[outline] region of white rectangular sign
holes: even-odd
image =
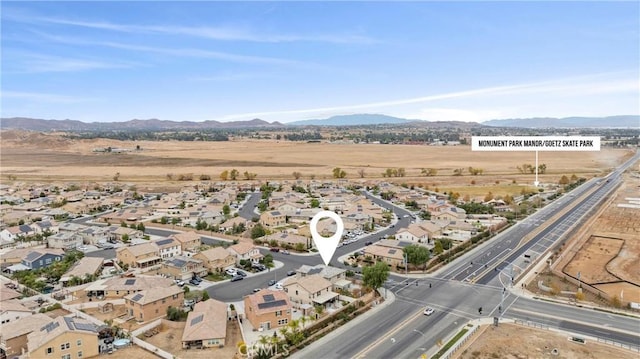
[[[600,136],[472,136],[472,151],[600,151]]]

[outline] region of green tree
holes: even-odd
[[[429,252],[427,248],[422,246],[412,244],[402,249],[404,253],[407,257],[407,261],[411,264],[417,267],[421,265],[425,265],[429,259]]]
[[[363,281],[364,285],[369,287],[375,290],[382,286],[387,279],[389,275],[389,268],[387,264],[383,262],[378,262],[372,266],[365,266],[362,271],[363,275]]]
[[[239,172],[237,169],[232,169],[229,173],[229,178],[232,180],[236,180],[238,178]]]
[[[254,239],[262,237],[266,235],[266,231],[262,225],[263,224],[257,223],[251,230],[251,239]]]
[[[209,293],[205,290],[204,292],[203,290],[202,297],[202,301],[206,301],[206,300],[210,299]]]
[[[137,227],[136,228],[136,229],[141,231],[144,232],[145,232],[146,228],[143,223],[138,223]]]
[[[346,173],[346,172],[339,167],[337,167],[333,169],[333,177],[338,179],[345,178],[347,174]]]
[[[219,176],[221,180],[225,181],[228,180],[229,175],[229,171],[227,170],[225,170],[221,172]]]
[[[320,205],[320,203],[318,199],[313,198],[312,200],[311,198],[310,204],[312,208],[318,208]]]
[[[444,250],[443,247],[442,243],[440,241],[436,241],[434,247],[434,253],[437,255],[442,254]]]
[[[224,216],[227,217],[230,215],[231,210],[229,205],[227,204],[225,204],[222,209]]]

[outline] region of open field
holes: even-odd
[[[574,257],[568,265],[564,267],[564,272],[577,277],[577,273],[581,273],[581,280],[590,284],[615,281],[620,279],[607,272],[605,268],[608,262],[615,258],[625,242],[619,239],[608,237],[592,236]]]
[[[630,359],[638,357],[638,353],[627,351],[607,345],[587,340],[586,344],[578,344],[568,340],[569,335],[547,330],[535,329],[513,324],[502,324],[498,327],[490,326],[465,350],[461,353],[460,358],[467,359],[483,359],[490,358],[513,359],[538,358],[592,359],[607,358]],[[558,355],[552,354],[552,349],[557,349]]]
[[[438,146],[308,143],[262,140],[250,140],[219,142],[168,142],[120,141],[103,139],[87,140],[68,140],[59,135],[3,131],[0,155],[3,182],[9,175],[20,181],[112,181],[115,174],[119,172],[119,182],[128,183],[178,186],[184,182],[170,181],[166,175],[192,174],[195,181],[203,174],[216,181],[222,171],[236,168],[242,174],[246,171],[257,174],[257,180],[292,179],[292,171],[301,172],[302,179],[317,178],[331,178],[333,167],[340,167],[346,170],[348,179],[359,179],[358,170],[364,170],[364,179],[381,178],[385,168],[406,168],[406,178],[391,178],[396,181],[435,187],[471,187],[477,196],[492,191],[495,195],[519,192],[522,188],[513,184],[528,185],[534,181],[534,174],[521,174],[515,167],[535,163],[535,153],[523,152],[472,152],[469,146]],[[574,174],[588,178],[601,175],[632,154],[629,150],[604,149],[599,152],[540,152],[538,161],[547,165],[547,173],[540,176],[540,181],[557,183],[561,176]],[[484,174],[479,176],[453,176],[453,169],[471,167],[484,169]],[[94,153],[92,149],[106,147],[129,149],[127,153]],[[439,171],[434,177],[421,176],[421,168],[434,168]],[[477,183],[470,186],[472,179]],[[138,145],[142,150],[136,151]]]

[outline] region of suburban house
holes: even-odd
[[[29,269],[37,269],[42,268],[48,266],[57,261],[61,261],[64,256],[64,252],[59,249],[34,249],[29,252],[24,259],[20,263]]]
[[[281,291],[277,291],[265,289],[255,293],[244,297],[244,301],[245,315],[252,325],[253,329],[258,330],[266,330],[273,329],[285,326],[291,321],[292,306],[287,294]]]
[[[224,248],[222,247],[215,247],[201,252],[194,255],[193,258],[202,261],[204,266],[211,272],[222,272],[227,268],[235,266],[236,262],[236,257]]]
[[[429,237],[428,232],[424,229],[417,223],[413,223],[415,224],[410,224],[407,228],[403,228],[398,231],[395,236],[396,239],[401,241],[417,243],[428,243]]]
[[[151,242],[119,248],[116,249],[116,256],[118,261],[131,267],[145,268],[159,264],[163,259],[159,256],[158,247],[155,243]]]
[[[52,234],[58,233],[59,231],[59,227],[57,222],[53,220],[42,220],[44,221],[39,221],[32,224],[31,227],[33,228],[36,233],[41,234],[47,233]]]
[[[25,238],[32,235],[36,234],[35,230],[28,225],[24,224],[23,225],[19,225],[7,228],[0,231],[0,237],[5,240],[15,241],[22,237]]]
[[[254,263],[258,263],[263,256],[260,252],[258,248],[252,244],[242,242],[231,246],[226,249],[236,257],[236,263],[239,264],[241,260],[250,260]]]
[[[81,318],[69,317],[59,317],[27,335],[29,352],[27,358],[48,358],[52,357],[68,359],[90,358],[98,356],[99,352],[97,326],[91,322]]]
[[[260,223],[267,227],[272,228],[277,227],[281,227],[286,225],[286,216],[282,212],[278,211],[268,211],[261,214],[260,219]]]
[[[294,277],[289,277],[283,284],[284,291],[288,294],[291,301],[294,305],[302,310],[305,315],[309,314],[307,311],[316,305],[329,306],[337,298],[339,294],[332,291],[332,283],[327,280],[318,274],[314,274],[300,278]]]
[[[70,249],[75,249],[83,244],[83,237],[79,234],[68,232],[61,232],[47,237],[47,241],[49,248],[56,248],[69,250]]]
[[[38,313],[23,317],[18,320],[10,322],[11,330],[6,330],[6,326],[2,325],[0,332],[2,333],[0,336],[0,357],[3,353],[8,358],[17,357],[28,352],[28,343],[27,338],[28,334],[41,328],[51,322],[51,318],[45,314],[41,313]]]
[[[308,243],[310,243],[310,239],[304,236],[296,234],[285,232],[279,232],[263,237],[262,240],[266,242],[276,241],[279,246],[287,248],[300,248],[306,251]]]
[[[127,314],[132,318],[139,322],[144,322],[163,317],[167,314],[168,307],[180,308],[183,306],[184,292],[180,287],[174,285],[166,287],[157,287],[130,294],[124,297]]]
[[[466,217],[466,210],[457,207],[451,206],[440,212],[432,213],[432,218],[435,217],[435,219],[442,220],[453,221],[460,220],[464,220]]]
[[[95,277],[99,275],[103,267],[104,259],[101,257],[83,257],[58,280],[65,287],[72,278],[86,279],[87,277],[91,278]]]
[[[130,240],[143,238],[144,234],[141,230],[135,229],[136,228],[123,227],[119,226],[121,227],[117,227],[112,231],[112,235],[118,240],[122,240],[121,241],[127,238]]]
[[[159,271],[159,273],[174,279],[186,280],[188,281],[196,275],[201,276],[205,276],[209,273],[201,260],[182,256],[178,256],[166,260],[162,263],[162,267]]]
[[[177,287],[172,279],[164,278],[157,276],[145,276],[141,275],[136,277],[114,277],[95,281],[83,289],[85,295],[89,297],[120,298],[132,293],[149,290],[155,288],[163,288],[171,286]],[[74,293],[74,295],[79,296],[79,293]]]
[[[182,254],[181,244],[175,240],[171,238],[167,238],[158,240],[151,243],[155,243],[158,248],[159,255],[163,259],[171,258]]]
[[[248,227],[248,220],[244,218],[237,216],[239,217],[234,217],[230,219],[219,225],[220,230],[225,232],[229,231],[233,231],[234,227],[243,226]]]
[[[31,316],[32,312],[30,308],[25,307],[19,300],[15,299],[10,300],[2,301],[0,308],[0,324],[4,325],[8,323],[12,323],[24,317]]]
[[[192,249],[201,245],[201,239],[200,235],[194,232],[188,231],[190,232],[184,232],[171,235],[169,238],[175,239],[181,245],[182,251],[186,251]]]
[[[297,276],[301,278],[317,274],[321,276],[325,279],[329,281],[333,286],[333,290],[342,289],[347,289],[351,285],[351,281],[346,278],[346,270],[339,268],[321,264],[314,266],[302,265],[296,272]]]
[[[20,264],[22,260],[27,254],[33,250],[32,248],[16,248],[7,251],[0,256],[0,268],[4,269],[8,267],[16,264]]]
[[[365,247],[365,259],[367,256],[371,257],[374,262],[381,261],[393,267],[400,266],[404,266],[404,257],[401,245],[403,242],[397,241],[380,241],[372,245]],[[404,244],[409,244],[405,242],[404,242]]]
[[[182,349],[199,348],[221,347],[225,346],[227,321],[228,321],[227,304],[213,299],[199,302],[195,304],[192,311],[188,314],[182,336]]]

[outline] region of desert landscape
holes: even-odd
[[[404,178],[394,177],[391,181],[421,185],[473,195],[483,195],[490,191],[495,194],[511,194],[520,192],[523,186],[532,185],[535,174],[522,174],[516,167],[535,163],[534,152],[472,152],[469,146],[445,146],[315,143],[267,140],[243,140],[219,142],[183,141],[152,142],[146,141],[121,141],[105,139],[72,140],[59,133],[41,133],[18,131],[2,131],[1,157],[3,181],[9,178],[24,181],[113,181],[115,175],[123,183],[162,185],[181,185],[174,181],[181,175],[191,175],[196,182],[202,175],[218,181],[220,172],[237,168],[241,179],[245,171],[255,173],[257,180],[293,179],[292,172],[299,172],[301,179],[332,179],[332,168],[339,167],[346,171],[348,179],[378,179],[387,168],[405,168],[406,174]],[[539,163],[546,165],[546,173],[538,175],[541,182],[557,183],[563,175],[589,177],[605,175],[608,170],[633,154],[632,150],[603,148],[600,152],[540,152]],[[466,169],[472,166],[483,170],[482,175],[472,176],[465,170],[461,176],[454,176],[454,169]],[[425,168],[437,169],[436,176],[425,177],[420,171]],[[125,149],[123,152],[93,152],[102,148]]]

